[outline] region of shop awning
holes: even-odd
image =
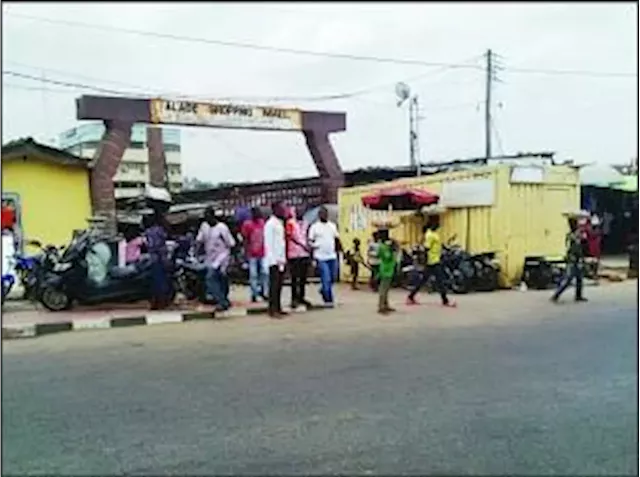
[[[631,193],[638,192],[638,175],[629,176],[625,175],[624,178],[624,182],[616,184],[612,186],[613,189]]]
[[[405,187],[393,187],[395,188],[382,189],[370,194],[363,196],[361,200],[363,205],[375,210],[386,210],[390,209],[397,210],[412,210],[437,203],[440,197],[436,194],[425,190]]]
[[[581,167],[579,174],[580,180],[580,185],[607,188],[612,187],[619,184],[623,184],[625,180],[625,176],[624,176],[609,165],[597,164],[592,164]]]

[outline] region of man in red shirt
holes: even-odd
[[[255,302],[260,298],[266,301],[268,293],[268,275],[264,260],[264,229],[265,221],[259,207],[254,207],[251,211],[251,218],[242,223],[241,234],[243,238],[245,253],[249,263],[249,273],[251,292],[251,301]]]

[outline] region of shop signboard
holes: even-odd
[[[511,168],[510,183],[515,184],[519,183],[522,184],[542,184],[545,180],[545,168],[540,166],[515,166]]]
[[[450,181],[442,183],[442,190],[440,196],[440,204],[447,208],[457,208],[487,206],[493,206],[495,202],[495,181],[492,179],[473,179],[472,180]]]
[[[151,104],[151,122],[155,124],[169,124],[241,129],[284,130],[296,131],[302,129],[302,119],[300,110],[265,106],[257,106],[233,104],[192,102],[188,101],[178,101],[159,99],[152,99]]]

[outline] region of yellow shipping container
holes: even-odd
[[[340,189],[338,199],[340,231],[344,248],[350,247],[354,238],[359,238],[364,249],[374,230],[371,223],[388,217],[400,224],[390,234],[406,248],[421,241],[423,218],[411,212],[393,211],[373,211],[362,206],[361,197],[380,189],[399,185],[428,190],[438,194],[447,209],[442,217],[441,234],[444,241],[455,235],[456,242],[471,253],[495,251],[502,268],[502,284],[512,286],[519,281],[526,256],[562,256],[564,252],[564,236],[568,228],[563,212],[579,209],[580,200],[578,169],[568,166],[517,166],[501,164],[460,171],[448,172],[401,180]],[[349,273],[348,267],[341,267],[344,279]]]

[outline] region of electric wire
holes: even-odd
[[[146,94],[122,90],[118,90],[85,83],[57,80],[39,77],[34,75],[4,69],[3,74],[20,78],[63,86],[86,89],[103,93],[141,97],[158,96],[187,100],[206,101],[306,101],[310,102],[317,101],[329,101],[353,98],[365,95],[384,88],[389,88],[397,83],[397,81],[384,83],[350,92],[327,95],[309,96],[232,96],[212,98],[207,95],[188,95],[176,93],[162,93],[157,89],[121,82],[111,81],[115,84],[119,83],[136,89],[148,91]],[[432,71],[404,79],[405,82],[414,82],[429,76],[446,72],[450,68],[444,67],[436,71]],[[64,74],[63,70],[39,67],[22,63],[11,62],[17,66],[21,66]],[[467,64],[477,60],[479,56],[467,60]],[[67,74],[71,76],[90,78],[84,75]]]
[[[8,12],[6,16],[26,19],[40,22],[66,26],[123,33],[186,42],[202,43],[220,46],[259,50],[272,52],[350,60],[432,67],[439,67],[473,69],[480,69],[480,65],[460,64],[428,61],[413,59],[405,59],[351,54],[319,51],[261,45],[245,42],[240,42],[199,37],[127,28],[61,19],[46,18],[23,14]]]
[[[10,12],[5,12],[6,16],[58,25],[97,30],[122,33],[159,38],[176,41],[200,43],[229,47],[259,50],[271,52],[359,61],[365,61],[381,63],[411,65],[429,67],[439,67],[482,70],[480,65],[427,61],[415,59],[406,59],[375,56],[370,56],[336,52],[316,51],[301,49],[263,45],[253,43],[214,39],[152,31],[127,28],[61,19],[47,18]],[[566,75],[600,77],[622,77],[637,78],[637,73],[616,72],[570,69],[566,70],[535,68],[511,68],[512,73],[555,75]]]

